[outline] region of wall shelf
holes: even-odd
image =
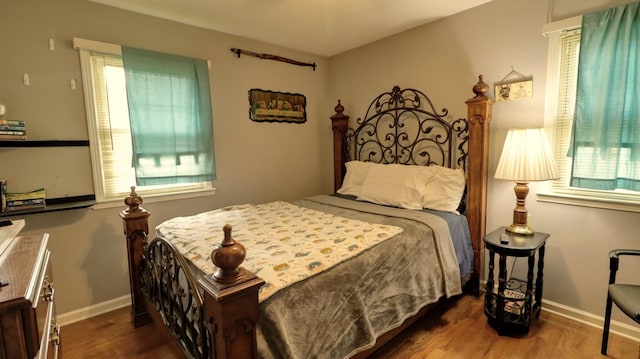
[[[96,203],[94,194],[88,194],[86,195],[72,196],[57,198],[45,198],[46,207],[40,208],[33,208],[29,209],[0,212],[0,217],[9,217],[29,214],[51,212],[90,207]],[[89,140],[0,140],[0,148],[40,148],[63,147],[89,147]]]
[[[0,140],[0,147],[84,147],[89,146],[89,140]]]
[[[24,210],[8,211],[0,213],[0,217],[13,217],[21,215],[30,214],[52,212],[76,209],[87,208],[96,204],[95,195],[91,194],[92,195],[87,195],[56,198],[49,198],[45,199],[46,205],[45,207],[41,208],[28,209]]]

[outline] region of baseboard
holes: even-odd
[[[131,298],[129,294],[121,297],[117,298],[91,306],[66,313],[57,316],[58,323],[62,326],[86,319],[118,309],[131,305]],[[542,310],[552,314],[556,315],[602,330],[604,321],[604,317],[596,315],[545,299],[542,299]],[[640,328],[623,323],[618,321],[612,320],[610,326],[610,332],[615,334],[635,341],[640,342]]]
[[[57,321],[59,325],[63,326],[86,319],[131,305],[131,295],[126,295],[121,297],[99,303],[94,305],[69,312],[57,315]]]
[[[542,301],[542,310],[553,314],[558,315],[583,324],[602,330],[604,325],[604,317],[596,315],[548,300],[544,299]],[[611,320],[609,332],[640,343],[640,327],[633,326],[628,324],[613,320]]]
[[[604,317],[600,316],[571,307],[542,298],[542,303],[541,310],[556,315],[602,330],[604,325]],[[609,332],[640,343],[640,327],[630,325],[615,320],[611,320]],[[486,280],[481,281],[482,295],[484,295],[484,289],[486,285]]]

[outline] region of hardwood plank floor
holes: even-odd
[[[600,353],[601,330],[542,311],[539,319],[535,320],[528,335],[520,337],[499,336],[487,323],[483,310],[483,299],[469,296],[462,297],[439,304],[432,314],[417,322],[373,355],[372,359],[400,359],[445,358],[450,359],[487,358],[604,358]],[[96,317],[62,327],[62,354],[64,359],[111,358],[177,359],[182,357],[151,324],[134,330],[130,323],[128,307]],[[640,345],[636,342],[612,334],[609,341],[608,358],[640,358]]]

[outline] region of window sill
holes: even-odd
[[[209,196],[213,196],[216,192],[215,187],[210,189],[190,192],[185,192],[173,194],[153,195],[146,196],[142,195],[143,201],[142,208],[146,204],[151,203],[166,202],[184,199],[204,197]],[[125,196],[119,200],[115,200],[103,201],[93,205],[92,209],[120,208],[125,209],[126,205],[124,204]]]
[[[569,205],[604,209],[640,213],[640,203],[636,201],[618,199],[602,198],[577,194],[562,193],[556,192],[545,191],[537,193],[537,201]]]

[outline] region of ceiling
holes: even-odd
[[[217,31],[323,56],[331,56],[465,10],[486,3],[492,0],[89,0],[99,3]]]

